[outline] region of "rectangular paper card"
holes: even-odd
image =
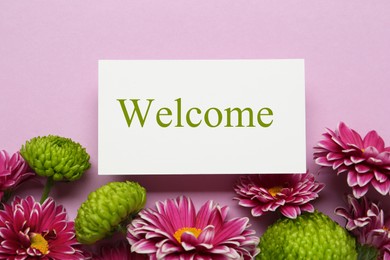
[[[304,60],[297,59],[287,60],[100,60],[99,67],[98,170],[99,174],[240,174],[263,173],[304,173],[306,169]]]

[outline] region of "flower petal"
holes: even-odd
[[[364,143],[364,147],[368,147],[370,146],[377,147],[375,148],[379,151],[383,151],[384,149],[384,142],[382,138],[378,135],[376,131],[370,131],[365,137],[363,141]]]
[[[215,230],[214,226],[210,225],[208,226],[202,230],[201,234],[199,235],[198,240],[201,243],[212,244],[212,243],[214,240],[215,234]]]
[[[360,187],[366,186],[373,178],[374,177],[373,174],[369,173],[365,174],[360,173],[362,174],[357,174],[357,182]]]
[[[364,196],[367,192],[368,190],[368,186],[361,187],[359,186],[354,186],[353,188],[352,186],[353,193],[356,198],[360,198]]]
[[[373,187],[381,194],[383,195],[387,195],[389,193],[390,187],[390,181],[388,181],[381,183],[375,180],[373,180],[372,183]]]
[[[354,187],[354,186],[358,185],[357,174],[357,173],[353,171],[349,171],[347,177],[347,182],[350,187]]]
[[[342,141],[343,142],[347,144],[353,144],[360,148],[364,148],[363,145],[363,141],[360,135],[353,130],[348,127],[345,123],[341,122],[338,126],[338,132]]]
[[[292,219],[298,218],[296,217],[301,214],[301,211],[299,207],[291,206],[283,206],[285,207],[281,207],[281,213],[285,216]]]
[[[155,244],[151,241],[145,240],[141,240],[134,243],[132,244],[131,249],[132,252],[136,252],[142,254],[151,254],[156,252],[156,248]]]
[[[388,180],[388,179],[387,175],[384,174],[376,170],[374,170],[374,174],[375,178],[378,182],[382,183]]]

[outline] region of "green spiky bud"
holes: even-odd
[[[26,160],[29,165],[39,176],[50,177],[55,181],[73,181],[79,179],[86,170],[90,168],[90,164],[89,162],[90,156],[82,146],[71,139],[52,135],[32,138],[23,145],[20,151],[22,157]]]
[[[284,218],[279,220],[274,224],[268,228],[264,234],[260,239],[260,253],[256,259],[261,260],[283,260],[314,259],[357,260],[356,242],[354,238],[344,229],[324,214],[317,211],[313,213],[305,213],[295,219]]]
[[[127,182],[112,182],[105,185],[90,193],[87,200],[83,202],[81,206],[78,210],[77,216],[75,220],[75,227],[77,240],[81,243],[86,244],[91,244],[105,237],[110,235],[120,228],[122,224],[126,225],[145,205],[146,201],[146,190],[136,182],[125,181]]]

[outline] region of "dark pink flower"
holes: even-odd
[[[356,237],[358,242],[362,245],[366,245],[371,246],[379,250],[382,257],[381,259],[390,259],[390,218],[385,221],[384,212],[377,204],[369,201],[364,197],[359,200],[350,195],[348,197],[348,207],[347,209],[340,207],[335,210],[336,214],[343,217],[347,220],[346,229],[352,233]]]
[[[59,259],[75,260],[80,259],[84,259],[82,252],[78,249],[79,245],[75,238],[74,227],[73,222],[68,222],[65,210],[62,206],[57,206],[51,198],[47,199],[42,205],[36,201],[30,196],[25,199],[16,197],[11,205],[4,204],[4,210],[0,210],[0,259]]]
[[[133,252],[149,255],[150,259],[205,259],[213,260],[216,259],[253,259],[258,254],[259,250],[257,247],[259,240],[254,230],[249,229],[249,218],[239,218],[227,219],[228,207],[221,207],[211,201],[206,202],[197,213],[191,199],[182,196],[176,199],[172,199],[156,203],[156,209],[144,209],[139,214],[139,218],[135,219],[128,227],[128,233],[127,237]]]
[[[138,260],[147,259],[145,255],[141,255],[134,253],[131,252],[129,243],[126,241],[120,241],[120,242],[110,246],[110,245],[101,246],[99,254],[93,257],[94,260]]]
[[[376,131],[370,131],[363,139],[358,133],[341,122],[335,132],[328,129],[328,132],[323,134],[324,139],[319,142],[315,149],[314,157],[317,164],[328,167],[332,167],[339,174],[343,172],[347,172],[347,183],[352,188],[354,196],[357,198],[364,196],[367,192],[370,184],[380,193],[383,195],[389,194],[390,188],[390,147],[386,147],[382,138],[378,135]]]
[[[307,173],[305,174],[265,174],[241,177],[235,188],[235,190],[238,196],[235,199],[239,201],[240,206],[252,208],[251,212],[254,217],[261,216],[269,211],[274,211],[278,209],[284,216],[294,219],[304,211],[313,212],[314,208],[310,202],[317,198],[318,198],[318,193],[324,188],[324,184],[316,182],[312,174]]]
[[[14,153],[11,157],[5,150],[1,150],[0,153],[0,201],[4,194],[4,192],[12,190],[24,180],[33,175],[33,173],[28,171],[28,165],[18,152]]]

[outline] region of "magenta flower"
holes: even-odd
[[[358,242],[362,245],[367,245],[378,249],[380,252],[381,259],[390,259],[390,219],[385,220],[383,211],[377,204],[370,202],[364,196],[360,201],[349,194],[348,199],[348,209],[339,207],[335,211],[336,214],[343,217],[347,220],[346,229],[352,233],[356,237]]]
[[[324,188],[324,184],[316,182],[312,174],[307,173],[305,174],[266,174],[241,177],[235,188],[235,190],[238,196],[235,199],[239,201],[240,206],[252,208],[251,212],[254,217],[261,216],[269,211],[274,211],[278,209],[286,217],[294,219],[302,213],[302,211],[313,212],[314,208],[310,202],[317,198],[318,198],[318,193]]]
[[[254,230],[249,229],[249,218],[241,218],[227,219],[228,207],[221,207],[211,201],[206,202],[197,213],[191,199],[182,196],[176,199],[172,199],[156,203],[156,209],[144,209],[139,214],[139,218],[134,219],[132,223],[128,226],[128,233],[127,237],[133,252],[149,255],[150,259],[205,259],[251,259],[260,252],[257,247],[259,240]]]
[[[99,254],[93,257],[94,260],[139,260],[146,259],[148,258],[144,255],[139,255],[130,251],[130,246],[128,242],[126,241],[122,241],[114,245],[110,246],[106,245],[101,247],[100,250]]]
[[[382,138],[378,135],[376,131],[371,131],[362,139],[358,133],[341,122],[335,132],[328,129],[328,133],[322,134],[325,138],[318,143],[314,156],[316,163],[322,166],[331,167],[339,174],[343,172],[347,172],[347,183],[352,188],[354,196],[357,198],[364,196],[367,192],[370,184],[380,193],[383,195],[389,194],[390,188],[390,147],[386,147]]]
[[[18,152],[14,153],[11,157],[5,150],[1,150],[0,153],[0,200],[2,200],[4,193],[13,189],[23,181],[29,177],[33,175],[33,173],[28,171],[28,165]]]
[[[62,206],[57,206],[51,198],[47,199],[42,205],[36,201],[30,196],[25,199],[16,197],[11,205],[4,204],[5,209],[0,211],[0,259],[64,259],[71,260],[84,259],[82,252],[78,248],[79,245],[75,238],[74,227],[73,222],[68,222],[65,210]]]
[[[348,204],[349,208],[347,209],[340,207],[335,209],[335,213],[343,217],[347,220],[346,229],[355,235],[359,235],[361,233],[358,229],[368,225],[371,221],[370,217],[367,215],[367,211],[371,211],[378,212],[378,206],[373,203],[369,203],[365,196],[359,201],[351,195],[347,195]]]

